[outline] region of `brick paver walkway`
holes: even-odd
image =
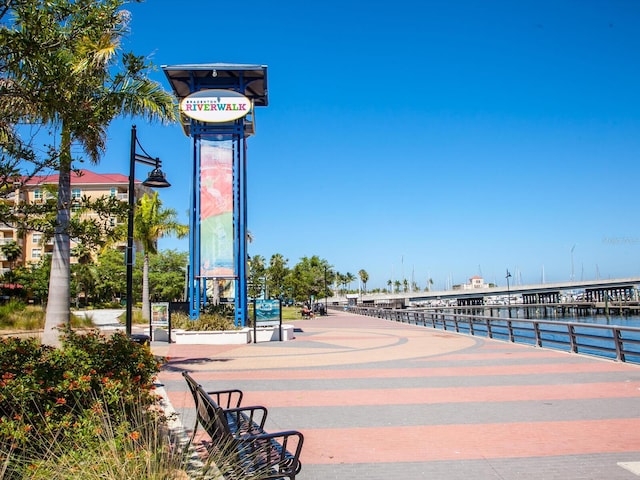
[[[640,366],[463,335],[334,311],[329,316],[296,322],[296,337],[294,341],[222,346],[154,344],[154,350],[171,358],[160,376],[172,404],[189,427],[194,423],[193,401],[179,372],[187,370],[208,389],[239,388],[245,392],[245,404],[262,404],[269,408],[268,431],[295,429],[305,434],[300,480],[444,479],[448,480],[549,479],[638,480],[640,476]]]

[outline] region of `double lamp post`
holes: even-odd
[[[161,169],[161,162],[159,158],[153,158],[147,155],[137,139],[136,125],[133,125],[131,132],[130,159],[129,183],[128,188],[128,211],[126,265],[126,333],[129,338],[132,334],[133,279],[134,249],[134,212],[136,200],[135,195],[135,163],[137,162],[154,167],[146,180],[142,182],[142,185],[155,188],[163,188],[171,186]],[[137,153],[137,146],[146,154],[142,155]]]

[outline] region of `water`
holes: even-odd
[[[575,349],[580,353],[616,359],[616,343],[613,329],[605,328],[593,328],[593,326],[632,328],[640,328],[640,315],[591,315],[587,316],[569,315],[536,316],[531,314],[533,309],[526,310],[522,308],[512,307],[510,317],[507,309],[495,311],[491,325],[491,336],[496,339],[509,341],[512,337],[514,342],[535,345],[537,341],[532,322],[539,322],[537,336],[542,342],[542,347],[557,349],[565,351],[570,350],[572,339],[568,323],[573,324]],[[640,363],[640,332],[622,330],[618,333],[626,362]],[[482,336],[490,336],[485,322],[479,318],[473,322],[473,327],[461,318],[458,327],[460,332]],[[482,308],[473,312],[468,311],[464,313],[486,318],[488,312]],[[454,329],[453,320],[447,320],[446,329]],[[585,327],[574,326],[582,323]],[[441,320],[438,327],[443,328]]]
[[[511,318],[513,319],[551,321],[591,324],[640,328],[640,315],[592,315],[588,316],[568,315],[562,316],[558,315],[546,316],[533,316],[525,317],[523,308],[513,308]],[[498,318],[508,318],[508,314],[506,310],[501,310]]]

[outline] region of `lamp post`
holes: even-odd
[[[328,295],[327,286],[327,267],[325,264],[324,271],[324,290],[325,302],[324,315],[328,315],[328,306],[327,299]]]
[[[511,276],[511,275],[508,269],[506,271],[506,278],[505,276],[507,283],[508,303],[508,314],[509,318],[511,317],[510,304],[510,294],[509,283],[509,279]]]
[[[128,213],[127,236],[126,267],[126,333],[129,338],[132,334],[133,274],[133,261],[134,225],[135,191],[135,163],[137,162],[154,167],[148,177],[142,184],[149,187],[162,188],[171,186],[165,179],[165,174],[160,170],[161,162],[159,158],[152,158],[147,155],[141,155],[136,152],[138,146],[146,153],[139,144],[137,137],[136,127],[134,124],[131,131],[130,160],[128,195]]]

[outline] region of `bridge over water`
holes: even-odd
[[[329,298],[327,302],[333,305],[371,305],[388,306],[394,308],[432,304],[438,301],[447,302],[461,306],[487,304],[489,299],[518,296],[518,303],[529,304],[545,304],[560,303],[562,296],[579,291],[584,293],[582,300],[587,302],[596,303],[611,301],[637,302],[639,300],[640,276],[630,278],[563,282],[525,285],[516,285],[479,288],[459,289],[442,291],[360,294],[351,294]]]

